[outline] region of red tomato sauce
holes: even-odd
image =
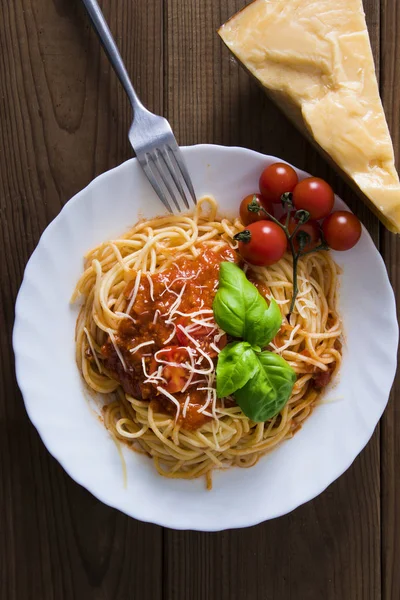
[[[263,297],[266,298],[270,295],[270,290],[267,285],[257,278],[256,274],[250,269],[249,269],[246,274],[246,275],[248,279],[258,290]]]
[[[221,349],[226,343],[226,335],[214,336],[219,333],[213,318],[212,303],[218,287],[219,266],[222,261],[238,262],[236,252],[227,245],[215,252],[205,246],[201,248],[199,256],[193,259],[181,258],[164,271],[151,275],[152,287],[146,275],[141,276],[137,296],[130,313],[135,323],[127,318],[122,321],[115,339],[116,343],[125,363],[125,369],[111,341],[107,341],[102,348],[104,366],[112,377],[119,381],[126,393],[143,400],[155,401],[155,407],[168,414],[176,416],[177,407],[171,400],[157,390],[157,386],[170,391],[181,407],[178,422],[187,429],[197,429],[211,418],[198,412],[207,400],[207,391],[196,389],[207,385],[204,375],[193,374],[193,381],[200,383],[188,386],[186,390],[182,391],[191,372],[178,365],[183,362],[189,362],[189,353],[183,348],[188,347],[196,354],[197,368],[205,370],[211,364],[199,353],[196,344],[178,327],[190,328],[190,336],[214,362],[218,352],[211,346],[216,345]],[[147,374],[154,374],[161,365],[163,382],[146,382],[142,358]],[[157,362],[154,357],[155,353],[167,347],[165,359],[173,362],[174,366],[166,366]],[[128,301],[132,295],[137,274],[132,272],[132,278],[127,284],[124,293]],[[211,311],[192,317],[186,315],[200,310]],[[145,342],[153,342],[138,349],[133,354],[130,350]],[[189,398],[184,417],[183,408],[189,394]],[[198,319],[203,322],[197,325],[192,318]],[[164,353],[159,353],[159,357],[164,359]],[[166,323],[171,316],[172,311],[172,322]],[[174,313],[174,305],[179,305]],[[180,302],[177,297],[182,293]]]

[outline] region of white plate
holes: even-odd
[[[335,254],[335,259],[343,268],[340,302],[347,342],[339,380],[292,440],[285,442],[249,469],[234,468],[214,474],[212,491],[206,491],[203,479],[191,481],[166,479],[158,475],[150,459],[123,448],[127,469],[127,484],[125,488],[121,461],[116,447],[105,428],[91,411],[74,359],[74,332],[77,308],[70,306],[69,299],[83,267],[83,255],[90,248],[125,231],[137,221],[139,213],[147,217],[162,213],[162,207],[134,159],[100,176],[69,202],[45,231],[27,266],[17,302],[13,342],[15,351],[17,376],[28,413],[48,449],[72,477],[102,501],[135,518],[178,529],[194,529],[210,531],[248,526],[285,514],[319,494],[348,468],[370,438],[386,405],[395,372],[398,335],[394,297],[382,259],[365,229],[357,246],[351,251]],[[224,213],[235,215],[242,197],[255,191],[261,169],[276,159],[246,149],[200,145],[183,149],[197,194],[213,194]],[[346,208],[342,200],[336,199],[336,208]]]

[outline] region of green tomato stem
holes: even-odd
[[[246,229],[234,235],[234,239],[237,241],[240,241],[244,243],[249,243],[251,240],[251,232],[248,230]]]
[[[291,214],[292,210],[289,206],[286,219],[285,224],[285,226],[287,230],[287,232],[289,232],[289,228],[288,230]]]
[[[298,291],[297,274],[298,266],[298,262],[300,254],[296,252],[294,247],[292,235],[287,239],[289,239],[289,245],[291,250],[293,261],[293,289],[292,298],[289,311],[289,316],[293,312]]]
[[[300,228],[303,224],[304,223],[299,222],[296,226],[294,230],[293,229],[293,233],[290,236],[291,239],[293,239],[298,232]]]
[[[278,220],[263,207],[261,205],[257,212],[261,212],[266,215],[269,219],[280,227],[284,232],[287,238],[293,261],[293,291],[291,303],[288,316],[293,312],[298,291],[297,273],[298,269],[298,262],[300,258],[310,253],[329,249],[324,239],[323,239],[321,244],[315,248],[304,252],[300,250],[296,252],[293,241],[301,226],[309,219],[309,215],[304,221],[299,221],[291,235],[289,231],[289,225],[292,208],[291,204],[287,201],[287,215],[285,225]],[[256,211],[249,208],[249,212],[256,212]],[[237,239],[239,234],[233,236]]]
[[[260,207],[260,210],[257,212],[261,212],[267,216],[268,216],[268,218],[280,227],[285,233],[288,238],[289,236],[288,228],[284,225],[271,214],[263,207]]]

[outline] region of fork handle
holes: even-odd
[[[96,0],[82,0],[85,6],[93,26],[99,37],[102,44],[117,75],[127,94],[132,106],[134,113],[136,109],[144,108],[135,91],[117,46],[99,5]]]

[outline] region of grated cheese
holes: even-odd
[[[195,274],[189,277],[179,277],[175,278],[172,282],[168,284],[164,283],[166,289],[160,294],[161,296],[165,294],[167,290],[171,293],[177,293],[170,289],[172,285],[178,281],[183,281],[187,282],[195,278],[199,275],[200,271],[200,268]]]
[[[164,345],[167,345],[175,336],[176,331],[176,327],[174,323],[173,325],[173,330],[170,336],[165,340]]]
[[[159,386],[157,386],[157,391],[158,391],[164,395],[175,404],[177,408],[177,412],[175,418],[175,422],[176,422],[179,416],[180,412],[180,405],[178,401],[168,392],[161,387]]]
[[[178,324],[178,328],[182,330],[183,332],[188,338],[195,346],[200,354],[204,356],[209,363],[210,364],[210,368],[209,372],[212,372],[214,369],[214,364],[211,359],[207,353],[203,351],[200,345],[190,334],[187,330],[188,329],[184,327],[180,324]]]
[[[189,377],[184,386],[182,389],[182,392],[185,392],[191,383],[193,379],[194,375],[194,368],[195,370],[194,359],[193,354],[191,348],[187,348],[191,364],[192,365],[190,365],[192,369],[190,373]]]
[[[210,342],[210,347],[218,354],[222,351],[212,342],[211,344]]]
[[[164,283],[164,285],[166,289],[162,292],[161,291],[160,297],[161,297],[168,291],[176,296],[178,296],[178,293],[173,290],[172,291],[166,283]]]
[[[163,348],[155,352],[154,357],[158,363],[159,362],[163,364],[173,365],[177,365],[182,366],[180,365],[185,363],[174,363],[160,359],[158,356],[161,353],[168,352],[171,350],[168,348]],[[189,350],[188,347],[184,346],[178,346],[177,349],[181,349],[186,350],[189,354]]]
[[[115,312],[115,315],[120,317],[122,318],[126,318],[130,320],[135,324],[137,324],[137,321],[130,316],[129,314],[122,312]]]
[[[276,300],[272,294],[267,294],[266,298],[271,301],[273,298],[278,305],[283,305],[289,303],[290,301],[289,299],[281,300]]]
[[[212,371],[210,368],[206,370],[196,369],[193,365],[187,362],[183,363],[183,362],[180,363],[164,360],[159,357],[159,354],[169,350],[168,348],[164,348],[157,351],[154,355],[155,360],[159,363],[169,366],[176,367],[180,367],[185,369],[191,372],[203,375],[209,375]],[[184,346],[179,346],[178,349],[183,349],[187,351],[190,356],[191,348]],[[203,361],[202,357],[200,357],[200,361]],[[199,363],[197,360],[195,364]],[[213,367],[214,370],[214,364]]]
[[[194,331],[198,330],[202,327],[213,330],[217,329],[214,323],[209,323],[209,322],[192,319],[192,323],[187,327],[188,331]]]
[[[202,384],[204,384],[208,382],[203,379],[198,379],[200,380],[193,381],[192,380],[191,385]]]
[[[203,390],[207,390],[207,396],[206,403],[196,411],[199,413],[204,413],[204,412],[208,407],[211,401],[211,392],[210,394],[211,388],[207,387],[202,387],[204,388],[197,388],[198,391]]]
[[[152,341],[144,342],[129,350],[131,354],[133,354],[137,352],[141,347],[144,347],[155,343],[153,340]]]
[[[187,410],[190,400],[190,395],[188,394],[185,401],[182,412],[183,418],[186,418],[186,414]]]
[[[168,383],[166,379],[162,377],[161,372],[162,374],[162,366],[159,366],[157,370],[152,374],[151,374],[149,379],[145,380],[144,383],[149,383],[156,384],[156,385],[161,381],[167,385]]]
[[[125,371],[126,373],[127,371],[127,367],[124,359],[116,343],[115,337],[112,331],[109,328],[108,333],[111,341],[113,345],[117,355]]]
[[[199,319],[193,318],[191,319],[193,323],[197,323],[202,324],[205,322],[213,321],[214,319],[213,315],[209,317],[204,317],[203,319]]]
[[[213,310],[211,309],[200,309],[202,310],[195,311],[191,313],[187,313],[181,312],[177,310],[177,311],[174,312],[180,316],[190,317],[192,318],[199,315],[204,314],[213,314]]]
[[[214,343],[217,344],[225,334],[225,332],[221,329],[219,329],[219,333],[214,336]]]
[[[182,288],[174,303],[172,305],[169,310],[166,314],[165,316],[169,315],[169,319],[172,319],[173,314],[174,314],[181,303],[182,301],[182,297],[186,288],[186,283],[185,283]]]
[[[147,373],[146,369],[145,360],[145,359],[142,355],[142,360],[141,358],[142,363],[142,367],[144,374],[147,379],[152,378],[153,378],[154,374],[154,373],[151,374]]]
[[[86,335],[91,351],[96,363],[98,370],[100,374],[102,373],[102,369],[93,345],[92,341],[91,336],[88,331],[86,327],[83,328],[85,329],[83,329]]]

